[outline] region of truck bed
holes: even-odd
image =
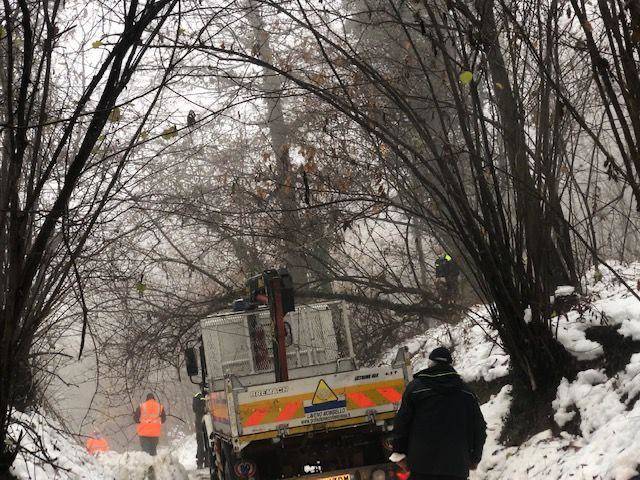
[[[387,366],[338,373],[288,381],[240,388],[228,379],[225,390],[211,393],[209,397],[211,411],[216,432],[232,441],[236,449],[241,449],[252,441],[281,436],[289,436],[314,430],[339,428],[384,420],[392,418],[399,406],[408,377],[405,367]]]

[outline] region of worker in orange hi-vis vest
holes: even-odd
[[[99,432],[93,431],[86,442],[86,446],[88,453],[95,456],[97,454],[109,451],[109,446],[107,441]]]
[[[157,401],[152,393],[149,393],[146,398],[146,401],[137,408],[134,414],[134,419],[137,424],[137,433],[139,437],[142,450],[150,455],[155,456],[160,435],[161,435],[161,426],[166,420],[166,414],[162,405]]]

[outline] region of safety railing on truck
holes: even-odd
[[[273,372],[273,328],[269,311],[266,307],[249,311],[220,314],[204,319],[201,323],[203,341],[209,378],[213,381],[219,380],[228,375],[243,377]],[[290,370],[319,365],[334,364],[339,360],[345,358],[353,358],[353,349],[345,303],[341,302],[326,303],[298,306],[295,311],[287,314],[285,318],[287,361]]]

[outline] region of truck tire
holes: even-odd
[[[231,464],[231,459],[229,458],[225,458],[224,463],[224,480],[236,480]]]
[[[224,457],[221,451],[218,452],[217,444],[219,446],[219,441],[212,435],[207,437],[207,442],[205,443],[206,449],[206,464],[209,469],[210,479],[213,480],[224,480],[223,476],[224,474],[222,467],[224,465],[220,462]]]
[[[216,465],[215,456],[212,449],[207,449],[206,453],[208,457],[208,465],[210,477],[211,480],[220,480],[219,478],[218,471]]]
[[[234,463],[235,459],[233,451],[230,445],[223,442],[221,445],[222,467],[222,477],[226,480],[236,480],[233,468]]]

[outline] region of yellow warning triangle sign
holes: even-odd
[[[320,404],[338,400],[337,396],[324,380],[320,380],[316,389],[314,396],[312,400],[312,405]]]

